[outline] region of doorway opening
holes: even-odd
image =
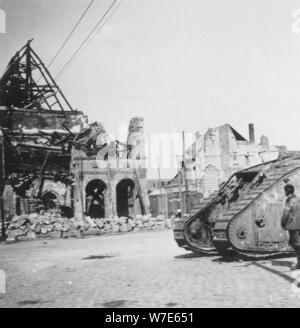
[[[41,198],[42,201],[44,206],[44,210],[47,211],[52,210],[50,209],[58,208],[59,204],[58,197],[55,192],[49,191],[45,193],[44,193]]]
[[[105,218],[105,208],[104,193],[106,189],[107,188],[105,183],[101,180],[96,179],[98,180],[94,180],[90,181],[86,187],[86,212],[89,217],[94,218]]]
[[[128,217],[133,215],[134,209],[134,190],[135,186],[133,181],[130,179],[124,179],[119,182],[116,189],[117,199],[117,212],[119,217]]]

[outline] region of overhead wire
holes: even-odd
[[[79,53],[83,47],[87,44],[88,41],[90,41],[90,38],[94,38],[98,29],[103,27],[103,25],[101,26],[105,19],[109,14],[117,2],[119,0],[113,0],[109,7],[108,8],[97,23],[88,34],[78,47],[73,54],[59,72],[56,74],[55,79],[58,79],[64,72],[73,61]]]
[[[113,9],[107,17],[105,23],[111,18],[118,9],[124,0],[120,0],[119,2]],[[100,25],[102,26],[99,26],[98,30],[96,30],[94,35],[87,42],[81,50],[82,51],[88,46],[93,39],[104,26],[105,25]]]
[[[47,66],[46,66],[48,70],[51,67],[54,62],[58,57],[71,38],[72,36],[76,31],[82,21],[95,1],[96,0],[91,0],[88,5],[85,9],[83,13],[81,15],[79,19],[60,47],[55,54]],[[37,80],[37,84],[41,80],[43,76],[41,74],[40,76]]]
[[[95,1],[96,0],[91,0],[88,5],[84,11],[81,15],[79,19],[72,30],[71,31],[58,50],[52,59],[47,66],[47,68],[51,67],[54,62],[60,54],[77,29],[92,6]]]

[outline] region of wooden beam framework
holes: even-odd
[[[23,48],[16,53],[10,61],[0,81],[0,106],[19,108],[43,110],[43,109],[52,110],[59,110],[64,111],[68,110],[73,111],[72,107],[58,86],[47,68],[32,48],[31,45],[32,40],[29,40]]]

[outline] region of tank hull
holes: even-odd
[[[285,203],[286,197],[284,193],[284,187],[287,182],[295,186],[295,189],[300,191],[300,167],[280,175],[280,178],[267,181],[263,187],[263,191],[259,193],[252,192],[248,196],[247,204],[242,210],[236,209],[236,213],[223,217],[222,220],[216,222],[213,241],[216,248],[221,252],[232,249],[241,253],[252,255],[283,253],[290,253],[294,251],[289,244],[289,233],[281,228],[281,219]],[[234,207],[231,211],[235,211]]]
[[[294,251],[289,244],[289,233],[281,228],[281,219],[286,199],[284,192],[285,183],[291,183],[300,195],[300,157],[284,159],[262,164],[236,173],[230,178],[219,192],[211,196],[203,202],[197,212],[188,219],[182,220],[175,226],[174,235],[179,246],[194,252],[208,253],[217,252],[221,254],[226,254],[233,251],[242,255],[257,258],[271,255],[288,254]]]

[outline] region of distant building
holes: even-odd
[[[169,181],[169,179],[160,179],[162,180],[156,179],[148,179],[147,181],[147,185],[148,193],[152,193],[153,191],[161,189],[166,187]]]
[[[176,199],[178,205],[180,192],[184,194],[187,184],[189,196],[189,202],[188,207],[190,208],[195,200],[206,197],[213,192],[219,189],[220,184],[226,181],[234,172],[265,162],[277,159],[279,155],[280,151],[283,147],[269,145],[269,141],[266,136],[262,136],[260,143],[255,143],[254,124],[249,124],[249,141],[245,138],[231,126],[229,124],[225,124],[215,128],[211,128],[203,135],[198,135],[193,145],[187,150],[185,163],[186,169],[185,175],[183,169],[170,181],[166,187],[166,192],[169,198]]]
[[[187,150],[187,178],[190,184],[197,184],[197,190],[206,196],[218,189],[220,184],[228,179],[234,172],[265,162],[277,159],[281,148],[277,146],[270,146],[267,136],[262,136],[259,144],[255,143],[254,124],[249,124],[249,141],[245,138],[231,126],[227,124],[215,128],[210,129],[203,135],[198,135],[196,142]]]

